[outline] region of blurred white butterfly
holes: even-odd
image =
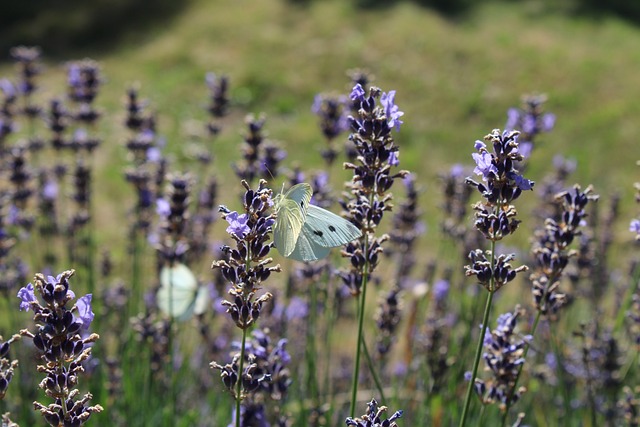
[[[300,261],[313,261],[327,256],[331,248],[340,246],[360,237],[362,233],[357,227],[347,220],[333,213],[319,207],[309,204],[313,193],[311,186],[305,182],[293,186],[284,194],[277,195],[275,199],[276,222],[274,228],[274,236],[275,246],[283,256]]]
[[[166,266],[162,268],[160,275],[160,288],[157,295],[157,299],[158,305],[161,311],[170,316],[182,321],[190,319],[195,314],[203,314],[208,306],[209,300],[209,296],[206,288],[198,286],[197,279],[188,267],[181,263],[177,263],[172,266]]]

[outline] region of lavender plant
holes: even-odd
[[[272,246],[268,241],[275,221],[274,215],[268,212],[273,203],[271,199],[272,193],[266,186],[266,181],[260,180],[257,190],[252,190],[246,181],[241,181],[246,191],[243,198],[243,214],[233,211],[223,206],[220,207],[223,217],[229,224],[227,232],[236,244],[235,248],[225,247],[224,251],[229,255],[228,260],[213,261],[212,268],[221,270],[223,276],[231,287],[228,292],[231,298],[222,302],[230,318],[243,333],[239,351],[233,358],[232,363],[224,365],[212,361],[211,367],[220,371],[221,378],[225,387],[236,400],[235,417],[235,427],[241,427],[243,402],[269,377],[262,375],[256,375],[254,361],[255,355],[249,352],[247,347],[248,329],[256,323],[260,316],[263,305],[273,297],[268,291],[257,297],[263,283],[274,272],[280,272],[280,265],[269,266],[273,260],[267,256]]]
[[[482,323],[480,336],[476,349],[472,372],[467,377],[469,384],[459,425],[464,427],[468,414],[472,392],[475,382],[493,298],[496,291],[515,278],[517,274],[527,270],[526,266],[513,268],[509,262],[516,256],[496,253],[496,242],[515,232],[520,222],[516,219],[517,211],[511,203],[519,198],[522,192],[533,188],[534,183],[520,174],[515,164],[522,161],[524,157],[520,154],[517,139],[519,131],[503,131],[495,129],[483,139],[492,145],[490,152],[485,142],[477,140],[474,145],[478,153],[472,154],[476,164],[474,172],[482,177],[483,184],[467,177],[466,182],[477,189],[484,199],[474,205],[475,217],[474,227],[490,242],[490,249],[486,251],[479,249],[472,251],[469,256],[472,264],[465,266],[466,276],[475,276],[476,280],[488,291]]]
[[[14,371],[18,368],[18,360],[12,360],[9,356],[10,347],[13,343],[21,338],[20,334],[15,334],[6,341],[0,336],[0,400],[4,399],[14,375]]]
[[[391,197],[388,193],[396,178],[402,178],[408,175],[407,171],[392,173],[391,168],[399,165],[398,148],[391,133],[391,129],[399,130],[402,123],[401,118],[403,114],[395,103],[395,91],[383,92],[378,88],[371,88],[368,95],[360,84],[356,84],[350,96],[355,105],[359,103],[358,113],[348,118],[352,132],[349,138],[358,153],[357,160],[358,164],[345,163],[345,168],[353,171],[354,175],[350,184],[350,198],[342,203],[351,221],[357,225],[363,232],[361,239],[347,244],[343,255],[350,258],[352,267],[349,271],[341,273],[342,280],[349,288],[352,294],[357,297],[358,328],[356,354],[354,364],[350,415],[354,417],[359,377],[360,356],[363,351],[364,335],[364,318],[367,284],[379,261],[379,254],[382,250],[382,243],[388,239],[387,235],[376,237],[375,232],[382,219],[384,212],[391,209]]]
[[[326,141],[327,147],[321,153],[328,169],[330,170],[338,154],[338,150],[335,148],[334,140],[342,133],[349,129],[348,116],[349,107],[348,100],[344,95],[318,94],[314,99],[311,111],[318,116],[320,129]]]
[[[388,409],[386,406],[378,406],[377,400],[373,399],[367,404],[367,413],[361,417],[357,418],[348,417],[345,422],[347,426],[364,427],[398,427],[398,425],[395,421],[403,416],[403,411],[399,410],[393,413],[390,417],[383,419],[384,416]]]
[[[483,340],[483,345],[485,349],[483,356],[486,365],[485,370],[490,372],[490,377],[487,381],[476,378],[474,384],[474,389],[483,405],[498,404],[502,411],[506,410],[507,405],[517,401],[526,390],[522,386],[513,393],[521,367],[525,362],[524,356],[527,344],[533,337],[529,335],[521,336],[515,332],[518,318],[525,313],[518,305],[513,312],[506,313],[498,317],[496,328],[487,332]],[[464,374],[470,379],[471,372]]]
[[[89,393],[80,398],[79,390],[75,388],[84,369],[83,363],[89,359],[92,351],[91,345],[99,339],[99,335],[88,331],[94,316],[91,306],[92,295],[88,294],[78,299],[72,307],[68,308],[67,304],[76,298],[70,287],[69,278],[74,275],[74,270],[68,270],[55,277],[36,274],[34,284],[30,283],[18,292],[18,296],[21,300],[20,309],[26,311],[33,310],[35,322],[39,329],[35,333],[25,329],[21,331],[21,335],[32,339],[34,345],[40,352],[40,359],[44,364],[37,367],[38,371],[46,374],[39,386],[53,402],[48,404],[34,402],[34,408],[39,411],[48,424],[56,427],[64,425],[84,425],[94,413],[99,413],[104,409],[99,405],[87,405],[93,396]]]

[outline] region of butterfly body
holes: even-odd
[[[274,228],[274,239],[276,248],[286,257],[301,261],[313,261],[327,256],[331,248],[340,246],[360,237],[362,233],[355,225],[343,218],[329,211],[310,204],[313,192],[309,184],[303,183],[292,186],[284,195],[278,195],[275,200],[276,220]]]

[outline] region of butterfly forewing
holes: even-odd
[[[307,212],[307,217],[303,227],[303,231],[309,238],[319,245],[326,248],[341,246],[358,238],[362,235],[361,231],[349,221],[331,212],[313,205],[309,205]]]
[[[312,194],[311,187],[306,183],[294,185],[285,195],[278,198],[276,205],[276,221],[274,229],[274,239],[276,247],[286,258],[295,250],[296,244],[306,218],[306,214]]]

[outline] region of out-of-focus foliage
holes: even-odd
[[[17,44],[38,45],[47,51],[47,55],[58,54],[71,48],[95,47],[96,43],[106,47],[115,42],[129,30],[135,30],[159,20],[169,19],[177,14],[190,0],[155,0],[151,2],[143,0],[31,0],[27,1],[0,1],[0,51],[6,52],[12,46]]]

